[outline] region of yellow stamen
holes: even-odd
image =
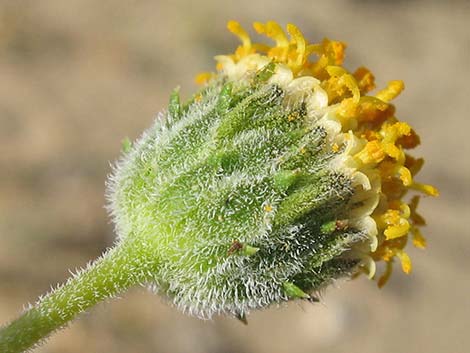
[[[414,189],[422,192],[430,196],[434,196],[435,197],[439,195],[439,193],[438,189],[431,185],[419,183],[414,182],[410,187]]]
[[[353,99],[356,104],[359,103],[360,95],[360,91],[355,80],[353,76],[347,72],[344,68],[337,66],[327,66],[326,70],[330,76],[338,78],[338,86],[341,87],[343,86],[348,88],[353,95]]]
[[[358,107],[357,105],[352,98],[346,98],[341,102],[337,112],[341,116],[347,118],[352,118],[356,116],[357,115]]]
[[[398,252],[397,250],[396,256],[400,259],[403,272],[407,274],[411,273],[412,268],[411,261],[411,260],[408,254],[405,252],[401,250],[399,250]]]
[[[400,167],[398,172],[400,176],[400,178],[403,182],[403,185],[408,186],[410,186],[411,185],[413,181],[411,173],[409,169],[403,166],[401,167]]]
[[[423,236],[421,232],[418,228],[412,226],[411,231],[413,235],[413,245],[418,248],[424,249],[426,246],[426,240]]]
[[[385,102],[389,102],[390,101],[396,97],[402,92],[404,88],[404,84],[403,81],[399,80],[389,81],[387,88],[384,89],[378,92],[376,95],[377,98]]]
[[[304,37],[300,30],[296,26],[292,24],[287,24],[287,30],[290,36],[292,41],[295,45],[295,52],[296,54],[294,60],[291,64],[295,69],[301,68],[305,62],[306,58],[306,42]]]
[[[420,144],[420,139],[419,137],[413,129],[410,129],[409,133],[406,135],[400,137],[397,141],[397,143],[401,145],[403,148],[408,149],[414,148]]]
[[[227,24],[227,29],[232,33],[238,37],[242,43],[242,47],[241,48],[243,49],[240,54],[244,56],[250,53],[251,49],[251,40],[248,34],[240,24],[236,21],[231,20]]]
[[[266,32],[266,27],[263,23],[259,22],[254,22],[253,25],[253,27],[258,34],[265,34]]]
[[[340,65],[343,63],[346,44],[342,42],[329,40],[328,38],[325,38],[322,43],[322,49],[323,53],[329,60],[329,65]]]
[[[384,232],[386,239],[389,240],[405,236],[408,232],[410,228],[409,224],[406,220],[402,219],[404,222],[403,224],[395,225],[387,227],[387,228]]]
[[[402,150],[399,148],[393,143],[382,143],[381,145],[384,152],[389,156],[396,160],[398,160],[402,154]]]
[[[366,68],[364,67],[360,67],[355,71],[353,75],[357,81],[358,82],[358,86],[361,92],[361,94],[364,94],[374,89],[375,87],[375,78],[373,74]]]
[[[289,42],[287,37],[280,25],[273,21],[269,21],[265,24],[256,21],[253,25],[254,28],[259,34],[263,34],[275,41],[276,46],[271,48],[268,52],[268,56],[280,62],[287,62],[287,57],[289,45]]]
[[[198,74],[195,79],[195,81],[196,83],[201,85],[207,83],[213,76],[213,74],[208,72],[205,72]]]
[[[400,210],[394,209],[389,209],[382,215],[380,219],[380,223],[386,226],[384,233],[386,239],[390,240],[406,236],[410,228],[410,225],[407,219],[410,217],[410,208],[405,204],[403,203],[399,205]]]
[[[390,143],[394,145],[396,141],[400,138],[404,136],[410,135],[411,131],[411,127],[406,123],[402,122],[396,122],[398,123],[390,124],[384,124],[381,129],[380,132],[383,137],[383,141],[386,143]]]
[[[365,164],[379,163],[381,161],[385,158],[385,153],[379,141],[375,140],[373,141],[369,141],[364,148],[364,149],[355,156]]]
[[[266,30],[265,34],[269,37],[276,41],[276,45],[280,48],[287,48],[289,44],[288,38],[287,37],[284,31],[279,24],[273,21],[268,21],[266,24],[265,28]]]

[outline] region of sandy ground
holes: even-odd
[[[0,323],[14,317],[23,306],[69,275],[68,270],[80,267],[98,255],[113,242],[112,226],[104,209],[104,182],[112,161],[117,158],[123,137],[136,138],[166,104],[169,92],[179,84],[186,95],[195,89],[194,74],[212,69],[214,54],[230,52],[237,43],[225,30],[226,21],[233,18],[248,26],[254,20],[276,19],[282,23],[295,22],[312,41],[327,37],[348,42],[347,65],[352,69],[363,63],[377,74],[379,86],[397,78],[405,80],[407,89],[397,101],[398,116],[412,123],[424,141],[418,152],[428,160],[420,179],[440,187],[440,199],[423,199],[421,210],[427,217],[428,250],[412,252],[414,271],[410,276],[398,273],[382,291],[365,278],[343,283],[326,291],[321,305],[295,305],[253,313],[246,328],[234,319],[221,318],[207,322],[184,316],[144,289],[133,289],[121,299],[100,306],[49,340],[37,353],[113,352],[229,352],[357,352],[368,353],[389,352],[464,353],[470,345],[468,331],[470,312],[470,235],[466,221],[470,215],[469,109],[470,5],[469,1],[288,1],[281,2],[241,0],[229,4],[221,1],[102,1],[82,0],[28,1],[0,0]]]

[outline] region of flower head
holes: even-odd
[[[322,115],[317,123],[331,125],[331,150],[338,155],[331,164],[354,177],[365,181],[354,190],[358,199],[367,193],[363,204],[371,203],[373,207],[363,208],[362,219],[369,225],[370,250],[365,253],[375,261],[387,261],[386,273],[378,279],[379,285],[383,285],[390,275],[394,259],[398,258],[405,273],[411,272],[411,261],[404,249],[411,234],[415,247],[425,248],[425,241],[419,229],[426,221],[415,212],[420,196],[414,196],[407,204],[403,199],[408,190],[415,190],[425,195],[437,196],[438,192],[435,187],[413,181],[422,166],[423,159],[416,160],[405,152],[420,144],[419,136],[407,123],[399,121],[395,116],[395,108],[390,102],[404,90],[403,81],[391,81],[386,88],[373,95],[366,95],[375,88],[374,75],[364,66],[351,73],[342,66],[346,44],[324,38],[321,44],[309,44],[298,28],[292,24],[286,25],[289,38],[277,22],[254,23],[253,27],[260,34],[264,34],[275,42],[274,46],[252,43],[246,31],[236,21],[230,21],[226,27],[243,42],[232,55],[217,56],[219,75],[225,75],[232,79],[239,79],[263,68],[269,63],[276,63],[277,73],[270,80],[274,82],[281,82],[287,87],[294,87],[306,102],[315,102],[316,114]],[[366,268],[372,278],[375,273],[375,264]],[[318,104],[318,95],[323,95],[323,105]],[[199,82],[210,74],[196,78]],[[315,56],[315,60],[310,60],[310,56]]]
[[[154,288],[164,294],[185,311],[204,317],[217,313],[229,313],[241,317],[251,309],[290,299],[315,299],[310,295],[336,278],[364,272],[375,279],[375,262],[385,261],[387,271],[377,279],[382,286],[390,275],[393,264],[397,259],[405,273],[411,272],[411,263],[405,249],[409,236],[416,247],[425,247],[425,241],[419,229],[425,221],[417,212],[419,195],[405,201],[409,189],[426,195],[437,196],[436,188],[414,181],[424,160],[412,158],[406,151],[420,144],[419,137],[408,124],[397,119],[391,102],[405,88],[402,81],[391,81],[386,88],[372,95],[366,95],[375,88],[374,75],[363,66],[352,73],[342,67],[346,44],[326,39],[318,44],[309,44],[296,26],[288,24],[286,33],[276,22],[254,23],[254,29],[274,42],[272,46],[253,42],[247,32],[236,21],[229,21],[228,28],[242,42],[232,55],[217,55],[217,72],[200,74],[196,80],[204,86],[189,102],[181,105],[177,91],[171,96],[169,109],[125,155],[118,165],[110,184],[111,207],[121,239],[136,238],[153,249],[161,268],[154,276]]]

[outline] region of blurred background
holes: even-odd
[[[178,352],[207,353],[332,352],[391,353],[397,352],[468,353],[470,317],[470,233],[467,221],[470,216],[469,108],[470,94],[470,1],[344,1],[267,1],[240,0],[231,3],[211,0],[192,1],[0,0],[0,324],[16,316],[23,305],[69,277],[68,269],[82,267],[114,242],[113,231],[104,207],[104,183],[112,162],[118,157],[123,137],[136,138],[165,106],[171,90],[180,84],[186,97],[195,90],[194,77],[198,72],[213,70],[213,55],[232,52],[239,42],[224,29],[228,19],[237,19],[248,28],[253,21],[278,20],[281,24],[296,23],[310,41],[320,41],[324,36],[349,43],[345,65],[352,70],[364,64],[376,74],[379,88],[391,79],[404,79],[407,90],[396,100],[399,117],[413,124],[424,142],[415,154],[426,156],[427,163],[419,179],[440,187],[440,199],[422,199],[421,213],[427,216],[428,250],[411,250],[415,270],[409,277],[397,271],[382,291],[365,278],[339,283],[325,292],[321,305],[294,304],[251,314],[248,327],[229,317],[204,322],[184,315],[140,287],[105,305],[100,305],[48,341],[37,353]]]

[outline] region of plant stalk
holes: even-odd
[[[123,242],[115,247],[108,250],[105,254],[49,293],[38,300],[37,304],[26,311],[18,318],[7,325],[0,330],[0,353],[18,353],[33,348],[53,332],[64,326],[80,314],[101,301],[114,297],[132,286],[149,281],[152,271],[151,267],[156,268],[156,263],[150,263],[143,250],[131,242]]]

